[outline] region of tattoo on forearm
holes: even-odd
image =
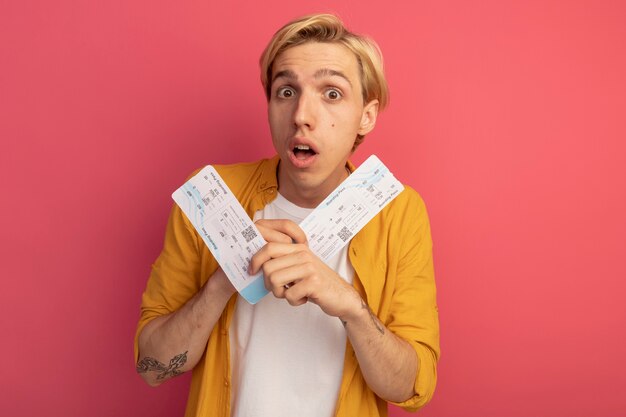
[[[378,331],[382,334],[384,335],[385,331],[385,327],[384,326],[378,319],[367,304],[366,304],[364,300],[360,300],[362,301],[362,308],[367,310],[373,323]]]
[[[148,357],[141,359],[137,365],[136,370],[139,373],[144,373],[151,371],[160,372],[157,376],[157,380],[162,380],[177,376],[183,372],[179,369],[187,362],[187,355],[188,351],[186,351],[178,355],[171,359],[168,366],[154,358]]]

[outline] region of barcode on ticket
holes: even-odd
[[[242,235],[246,242],[247,243],[248,243],[252,240],[257,237],[257,235],[252,226],[249,226],[241,232]]]
[[[338,238],[340,238],[345,242],[351,238],[352,234],[349,229],[345,226],[336,234],[340,237]]]

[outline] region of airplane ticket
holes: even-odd
[[[193,225],[237,291],[250,303],[254,304],[267,294],[261,272],[251,276],[247,271],[252,256],[265,245],[265,241],[251,219],[223,180],[212,166],[207,166],[173,193],[172,197]]]
[[[372,155],[359,167],[328,196],[301,222],[300,226],[306,234],[309,246],[314,253],[326,262],[340,250],[378,213],[404,189],[402,185],[376,155]]]
[[[173,198],[191,222],[238,292],[251,304],[255,304],[268,293],[264,286],[262,271],[251,277],[246,271],[253,255],[266,243],[250,218],[222,179],[212,166],[207,166],[172,194]],[[378,213],[405,188],[375,155],[371,156],[345,180],[299,224],[307,236],[310,249],[326,263],[340,250]]]

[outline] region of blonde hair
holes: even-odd
[[[268,101],[271,96],[272,68],[275,60],[280,54],[289,48],[309,42],[336,43],[343,45],[355,54],[359,66],[364,104],[376,99],[379,103],[379,109],[383,110],[388,103],[389,97],[388,89],[383,70],[383,59],[378,45],[371,39],[365,36],[355,34],[347,30],[340,19],[336,16],[331,14],[315,14],[299,18],[287,24],[276,32],[260,57],[261,80]],[[355,147],[362,142],[363,137],[359,135]]]

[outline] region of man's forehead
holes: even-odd
[[[316,70],[312,77],[315,79],[320,79],[328,77],[341,77],[352,86],[352,83],[348,75],[341,71],[333,69],[327,68],[321,68]],[[299,77],[297,73],[289,69],[283,69],[285,70],[280,70],[274,74],[272,79],[272,83],[278,78],[283,78],[294,81],[297,81]]]
[[[333,43],[307,42],[307,43],[289,48],[278,55],[273,64],[273,74],[272,81],[280,76],[296,79],[298,78],[297,69],[307,69],[307,74],[316,78],[321,78],[335,76],[342,76],[349,81],[353,77],[358,76],[358,63],[356,57],[353,52],[341,44]]]

